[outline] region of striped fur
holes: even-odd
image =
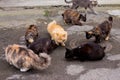
[[[112,29],[113,18],[111,16],[108,18],[109,19],[105,21],[100,24],[96,27],[89,31],[86,31],[86,38],[89,39],[94,36],[95,38],[95,42],[98,43],[99,43],[104,40],[108,40],[110,35],[111,27]]]

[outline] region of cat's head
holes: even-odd
[[[34,41],[38,36],[38,30],[36,25],[30,25],[26,31],[25,36],[26,41],[28,41],[30,43],[34,42]]]
[[[94,27],[96,28],[91,29],[93,30],[85,31],[86,35],[86,39],[89,39],[94,36],[98,36],[101,35],[101,31],[99,27]]]
[[[86,39],[90,39],[93,35],[93,32],[91,31],[85,31],[86,35]]]
[[[86,14],[84,15],[80,13],[79,20],[81,20],[85,22],[86,22],[87,18],[86,20]]]

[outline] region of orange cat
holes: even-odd
[[[52,40],[54,40],[55,41],[57,45],[62,44],[60,45],[65,46],[65,43],[67,39],[67,33],[60,25],[59,26],[55,20],[51,22],[48,24],[47,30],[48,32],[51,36]]]

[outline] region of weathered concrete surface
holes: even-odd
[[[50,54],[52,58],[52,63],[49,67],[48,69],[40,71],[36,70],[31,70],[25,73],[20,72],[20,71],[6,62],[4,54],[4,49],[7,45],[15,43],[24,45],[24,37],[25,31],[29,24],[35,24],[38,26],[39,32],[39,36],[43,37],[47,37],[49,36],[46,29],[47,25],[50,21],[55,20],[61,25],[62,25],[65,30],[69,32],[68,39],[66,43],[66,47],[74,46],[75,45],[79,45],[79,43],[85,42],[89,41],[85,39],[85,37],[84,30],[88,30],[92,28],[92,26],[95,26],[106,19],[109,15],[106,12],[106,10],[110,10],[119,9],[119,7],[101,7],[94,9],[99,13],[98,15],[94,15],[88,12],[87,19],[88,17],[87,22],[83,24],[84,26],[69,25],[65,24],[64,23],[61,14],[66,8],[62,7],[47,7],[45,8],[41,7],[43,8],[29,9],[20,9],[16,8],[16,9],[1,10],[0,13],[0,62],[0,66],[1,64],[0,71],[0,80],[119,80],[120,76],[119,74],[120,72],[120,54],[119,56],[120,48],[120,22],[120,18],[119,18],[115,16],[114,18],[113,27],[111,32],[110,39],[110,40],[106,42],[112,44],[112,49],[106,53],[106,55],[103,60],[99,61],[92,61],[94,62],[88,61],[84,62],[76,61],[66,61],[64,57],[65,53],[65,48],[63,47],[59,47]],[[94,39],[90,39],[91,42]]]
[[[56,6],[63,5],[72,5],[70,4],[66,4],[64,0],[0,0],[0,7],[17,7],[30,6],[55,6],[58,5]],[[99,5],[109,5],[107,4],[115,5],[118,4],[116,5],[120,5],[120,0],[113,0],[107,1],[109,0],[97,0]],[[72,0],[67,0],[70,1]]]
[[[65,5],[67,4],[63,1],[65,0],[1,0],[0,3],[0,7],[14,7],[27,6],[50,6],[61,5]]]
[[[118,9],[114,10],[110,10],[106,11],[111,15],[114,15],[120,17],[120,9],[116,10]]]

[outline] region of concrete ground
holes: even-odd
[[[85,36],[84,31],[89,30],[94,26],[95,26],[105,20],[110,15],[106,13],[108,9],[109,10],[120,9],[120,7],[96,7],[95,9],[98,13],[99,14],[95,15],[89,12],[87,16],[87,22],[82,24],[84,25],[83,26],[71,25],[64,24],[61,14],[61,13],[68,8],[60,6],[62,7],[39,7],[30,9],[18,8],[5,8],[4,10],[0,10],[0,60],[0,80],[119,80],[120,78],[120,53],[119,55],[120,49],[120,25],[120,20],[117,16],[113,16],[114,20],[112,29],[109,41],[104,41],[106,42],[100,43],[107,45],[108,50],[106,50],[106,55],[103,60],[99,61],[93,61],[95,62],[89,61],[84,62],[76,61],[66,61],[64,57],[65,53],[65,48],[63,47],[59,47],[50,54],[52,58],[52,64],[46,70],[42,70],[38,71],[39,70],[33,70],[33,69],[27,72],[23,73],[14,67],[8,64],[5,59],[4,53],[4,49],[7,45],[15,43],[24,45],[24,36],[26,28],[31,24],[35,24],[38,26],[39,32],[39,36],[44,37],[48,37],[48,34],[46,29],[47,25],[50,21],[55,20],[68,32],[68,40],[66,43],[66,47],[74,47],[83,42],[89,41],[85,39]],[[78,10],[82,12],[84,12],[84,10],[79,8]],[[109,48],[110,45],[110,50]]]

